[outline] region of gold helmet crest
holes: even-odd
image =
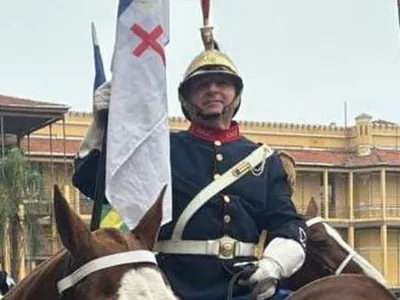
[[[191,61],[183,76],[183,79],[178,88],[179,96],[183,112],[188,119],[191,119],[186,109],[189,93],[189,83],[197,77],[209,74],[220,74],[229,77],[235,86],[237,95],[236,105],[234,115],[236,113],[240,105],[241,95],[243,88],[243,82],[240,76],[237,68],[229,56],[221,52],[216,45],[212,32],[213,27],[209,26],[208,21],[209,0],[203,0],[202,3],[204,23],[204,27],[201,30],[201,35],[205,49]]]

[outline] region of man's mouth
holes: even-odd
[[[223,104],[223,101],[219,100],[208,100],[204,102],[205,105],[219,103]]]

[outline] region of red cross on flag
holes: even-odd
[[[164,49],[168,42],[169,0],[120,0],[116,40],[113,58],[111,100],[109,114],[107,139],[106,182],[106,198],[118,212],[127,226],[133,228],[152,204],[164,185],[169,184],[164,202],[163,224],[171,220],[171,184],[169,131],[166,88],[166,61]]]

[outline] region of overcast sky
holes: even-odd
[[[395,0],[212,0],[212,21],[215,28],[215,36],[220,42],[224,51],[230,55],[240,70],[245,83],[242,107],[237,119],[259,121],[344,124],[344,102],[347,101],[349,125],[353,123],[354,116],[366,112],[376,118],[400,122],[400,34]],[[90,29],[91,20],[95,22],[106,68],[109,70],[114,42],[117,0],[18,0],[0,0],[0,94],[66,104],[74,111],[90,111],[94,71]],[[199,29],[202,23],[199,0],[171,0],[171,41],[167,49],[168,92],[170,116],[182,116],[178,102],[176,88],[190,60],[202,50]]]

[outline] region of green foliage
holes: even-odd
[[[41,187],[42,178],[40,172],[29,163],[24,154],[19,148],[12,148],[7,150],[5,157],[0,159],[0,233],[4,232],[4,225],[8,223],[11,226],[18,226],[12,230],[22,231],[28,239],[31,248],[29,252],[34,253],[40,241],[41,233],[39,224],[36,216],[28,209],[23,206],[24,201],[35,201],[40,199]]]

